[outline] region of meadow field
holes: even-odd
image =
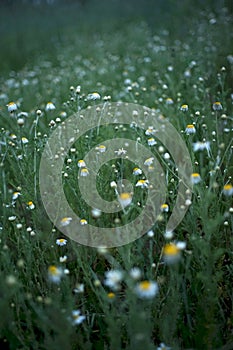
[[[31,4],[27,1],[6,1],[0,5],[1,48],[0,53],[0,199],[1,203],[0,226],[0,348],[14,350],[213,350],[233,350],[233,201],[233,147],[232,142],[233,120],[233,11],[231,2],[226,1],[120,0],[86,0]],[[76,221],[62,206],[55,176],[60,161],[60,181],[68,204],[80,220]],[[70,137],[68,149],[62,142],[66,130],[75,134],[85,129],[80,137]],[[119,245],[104,239],[108,231],[120,237]],[[95,237],[87,238],[86,231],[90,226],[94,227]],[[123,120],[120,113],[111,115],[111,111],[123,105]],[[105,229],[105,235],[100,244],[98,233]],[[107,203],[106,210],[101,209],[101,197]],[[60,135],[53,144],[49,142],[56,133]],[[130,227],[130,234],[124,236],[124,227]],[[178,222],[169,230],[171,218]],[[186,186],[184,194],[180,194],[182,183]],[[116,211],[110,210],[112,203],[116,203]],[[107,117],[106,122],[101,125],[101,118]],[[179,173],[182,167],[187,177]],[[136,219],[145,212],[144,219]],[[111,147],[113,156],[107,155]]]

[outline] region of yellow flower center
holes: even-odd
[[[140,282],[139,287],[140,285],[140,289],[145,291],[149,289],[151,284],[149,281],[145,280],[145,281]]]
[[[180,251],[175,244],[171,243],[167,244],[166,244],[163,249],[163,253],[164,255],[173,256],[177,255],[179,252]]]
[[[223,189],[227,191],[232,189],[232,185],[231,184],[227,184],[223,187],[225,188]]]
[[[126,200],[131,198],[131,197],[130,193],[124,192],[125,193],[121,193],[119,197],[120,197],[121,200]]]
[[[51,265],[50,267],[49,265],[49,273],[52,275],[57,275],[57,271],[58,271],[56,266],[55,265]]]
[[[115,297],[115,293],[111,292],[107,294],[107,295],[109,299],[113,299]]]

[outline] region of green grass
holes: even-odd
[[[231,55],[233,54],[231,9],[221,2],[197,2],[185,1],[182,6],[172,1],[154,3],[148,0],[146,7],[139,1],[134,5],[130,1],[125,5],[113,1],[108,5],[92,1],[82,8],[77,5],[54,7],[13,6],[11,10],[4,8],[1,14],[2,47],[0,56],[1,62],[0,119],[1,174],[0,259],[1,274],[0,285],[0,349],[23,350],[81,349],[85,350],[156,349],[163,343],[175,350],[182,349],[231,350],[233,346],[232,280],[233,276],[232,251],[233,212],[232,197],[224,195],[223,186],[232,183],[232,94],[233,68]],[[191,203],[185,217],[174,232],[174,237],[170,240],[165,237],[166,224],[175,204],[178,182],[174,175],[176,166],[164,162],[163,155],[168,150],[160,142],[153,148],[155,156],[167,173],[168,183],[166,202],[170,212],[159,215],[159,220],[152,225],[153,237],[146,235],[125,246],[103,250],[80,245],[62,234],[47,217],[40,195],[39,180],[40,159],[48,138],[56,127],[78,110],[104,102],[104,96],[111,96],[111,102],[123,101],[147,106],[166,118],[182,136],[190,153],[194,172],[200,173],[202,181],[194,186]],[[103,214],[98,218],[93,218],[89,207],[78,191],[77,161],[84,158],[85,154],[106,139],[125,137],[136,141],[139,136],[146,147],[148,138],[142,131],[128,127],[115,129],[112,124],[91,132],[73,144],[64,164],[64,190],[71,205],[80,216],[100,227],[123,225],[139,215],[150,191],[135,187],[136,180],[131,171],[138,164],[120,158],[110,161],[100,168],[96,188],[104,199],[113,200],[116,196],[109,183],[126,177],[135,188],[132,204],[117,214]],[[186,246],[176,263],[167,264],[163,255],[164,247],[169,242],[184,241]],[[144,280],[158,282],[159,292],[149,300],[140,298],[135,291],[137,283]],[[110,270],[119,270],[124,273],[119,288],[107,287],[105,273]],[[48,279],[48,268],[53,265],[68,270],[57,284]],[[210,141],[210,151],[193,151],[193,141]],[[70,319],[72,311],[78,309],[86,318],[82,323],[74,326]],[[187,124],[195,123],[197,133],[189,138],[184,132]],[[10,115],[6,106],[11,100],[18,104],[18,111]],[[95,102],[88,100],[87,96],[96,90],[102,98]],[[133,267],[139,267],[141,275],[138,281],[129,273]],[[19,112],[27,112],[23,126],[18,125]],[[57,108],[52,111],[44,110],[48,101],[52,101]],[[65,246],[58,246],[55,240],[62,237],[68,240]],[[215,112],[212,104],[220,100],[223,109]],[[188,112],[182,112],[179,108],[184,104],[188,104]],[[77,292],[78,284],[84,284],[84,292]],[[18,191],[21,195],[12,201],[13,193]],[[32,211],[28,206],[30,200],[36,205]],[[29,139],[27,145],[21,142],[22,137]],[[79,84],[82,90],[78,95],[75,91]],[[170,106],[166,102],[167,97],[174,101]],[[66,254],[67,262],[59,261]],[[38,117],[37,110],[43,111]]]

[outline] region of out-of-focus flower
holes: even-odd
[[[222,104],[218,101],[217,101],[213,103],[212,107],[214,111],[222,110],[223,109]]]
[[[232,196],[233,194],[233,186],[230,184],[226,184],[225,186],[224,184],[223,190],[223,194],[226,196]]]
[[[56,109],[55,105],[51,102],[48,102],[46,105],[45,110],[47,111],[51,111]]]
[[[73,310],[71,316],[70,318],[69,316],[69,319],[72,325],[78,325],[82,323],[86,318],[86,316],[82,315],[81,316],[81,311],[79,310]]]
[[[87,168],[82,168],[81,167],[80,176],[85,177],[89,175],[89,172]]]
[[[60,283],[60,281],[63,275],[63,270],[61,268],[54,265],[50,265],[48,269],[48,276],[50,281],[54,283]]]
[[[186,243],[184,242],[180,242],[174,243],[170,242],[165,245],[162,252],[163,254],[163,259],[165,263],[170,264],[176,263],[180,259],[181,255],[181,250],[185,249],[186,245]]]
[[[118,197],[118,199],[122,207],[125,208],[125,207],[130,205],[132,201],[132,196],[131,194],[127,192],[125,192],[121,193]]]
[[[120,286],[120,282],[122,281],[123,277],[123,272],[119,270],[110,270],[105,273],[106,280],[105,278],[104,283],[104,284],[109,287],[113,289],[114,290],[118,290]]]
[[[147,140],[149,146],[153,146],[157,144],[157,143],[154,138],[151,138]]]
[[[82,219],[81,218],[80,223],[82,226],[87,225],[87,223],[88,223],[86,219]]]
[[[153,163],[154,158],[153,157],[149,157],[151,158],[146,159],[144,163],[144,165],[149,166]]]
[[[10,102],[7,104],[8,112],[12,113],[16,111],[17,109],[17,104],[14,102]]]
[[[95,92],[88,94],[87,99],[90,100],[95,100],[93,101],[98,100],[101,98],[101,97],[99,93]]]
[[[104,145],[100,145],[95,148],[95,149],[101,153],[104,153],[106,150],[106,146]]]
[[[85,164],[84,160],[80,159],[82,160],[78,160],[78,166],[79,168],[83,168],[86,167],[86,162]]]
[[[169,207],[168,204],[164,203],[165,204],[162,204],[160,208],[162,212],[168,212],[169,211]]]
[[[133,170],[133,175],[141,175],[142,174],[142,170],[139,168],[135,167]]]
[[[28,201],[30,202],[27,202],[28,208],[32,210],[36,207],[35,206],[33,202],[32,201]]]
[[[167,106],[168,105],[171,105],[175,102],[171,99],[173,98],[167,98],[166,101]]]
[[[135,281],[136,280],[140,279],[142,274],[141,270],[137,267],[133,267],[129,272],[131,279],[132,277]]]
[[[69,225],[71,223],[72,219],[71,217],[65,217],[63,218],[62,218],[60,222],[61,223],[61,227],[62,225],[63,227]]]
[[[138,296],[143,299],[150,299],[154,297],[158,292],[158,285],[156,282],[147,280],[145,280],[138,283],[135,288],[135,291]]]
[[[183,104],[180,108],[180,110],[184,112],[188,111],[188,105],[187,104]]]
[[[193,184],[197,184],[201,181],[201,177],[199,173],[195,173],[191,174],[191,181]]]

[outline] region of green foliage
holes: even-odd
[[[220,1],[211,1],[204,10],[201,2],[191,2],[159,1],[155,9],[154,1],[147,0],[147,7],[139,2],[107,2],[88,1],[83,7],[71,1],[69,6],[60,2],[60,6],[17,6],[13,1],[10,10],[5,6],[1,12],[1,66],[0,119],[1,135],[0,189],[1,193],[0,242],[0,330],[1,348],[22,350],[39,349],[100,349],[155,349],[163,342],[173,349],[231,349],[233,344],[232,283],[233,270],[232,259],[232,242],[233,220],[231,196],[223,195],[224,184],[232,183],[232,23],[230,12]],[[168,213],[162,212],[153,228],[154,236],[147,235],[123,247],[102,250],[79,245],[68,238],[65,246],[56,245],[56,240],[64,237],[51,223],[44,209],[40,194],[38,169],[45,144],[54,129],[75,112],[108,99],[119,101],[138,103],[152,108],[169,120],[183,137],[189,150],[194,172],[200,173],[202,181],[195,185],[187,214],[170,239],[163,234],[175,202],[178,184],[174,163],[168,164],[164,158],[166,147],[158,142],[154,150],[159,161],[167,171],[167,193]],[[64,190],[74,210],[90,223],[102,227],[112,227],[129,222],[139,214],[147,198],[147,189],[135,188],[132,204],[118,214],[103,214],[96,219],[78,190],[77,161],[107,138],[126,137],[147,145],[147,137],[135,127],[122,126],[117,129],[110,124],[86,134],[72,145],[63,167]],[[102,197],[110,201],[117,197],[109,182],[128,178],[134,187],[137,181],[131,171],[138,164],[120,158],[109,161],[100,169],[96,186]],[[185,242],[186,246],[176,263],[168,264],[164,259],[164,247],[169,242]],[[135,292],[139,281],[157,282],[159,290],[154,297],[143,299]],[[106,285],[106,272],[110,270],[122,271],[123,275],[119,290]],[[50,280],[48,271],[50,266],[66,270],[58,284]],[[72,310],[80,310],[85,319],[81,324],[72,325]],[[193,142],[210,141],[210,149],[194,151]],[[184,132],[186,124],[195,124],[196,134],[188,136]],[[9,113],[6,106],[11,100],[18,104],[18,111]],[[101,101],[90,101],[87,95],[96,91],[101,95]],[[141,275],[137,281],[130,272],[133,267],[139,267]],[[53,101],[56,110],[46,111],[47,101]],[[221,101],[222,110],[212,110],[215,101]],[[180,110],[182,104],[189,104],[187,113]],[[18,198],[13,198],[14,192],[20,192]],[[20,118],[24,119],[23,126],[18,123]],[[36,208],[29,208],[31,200]],[[80,84],[81,92],[75,92]],[[172,99],[172,104],[167,103],[168,98]]]

